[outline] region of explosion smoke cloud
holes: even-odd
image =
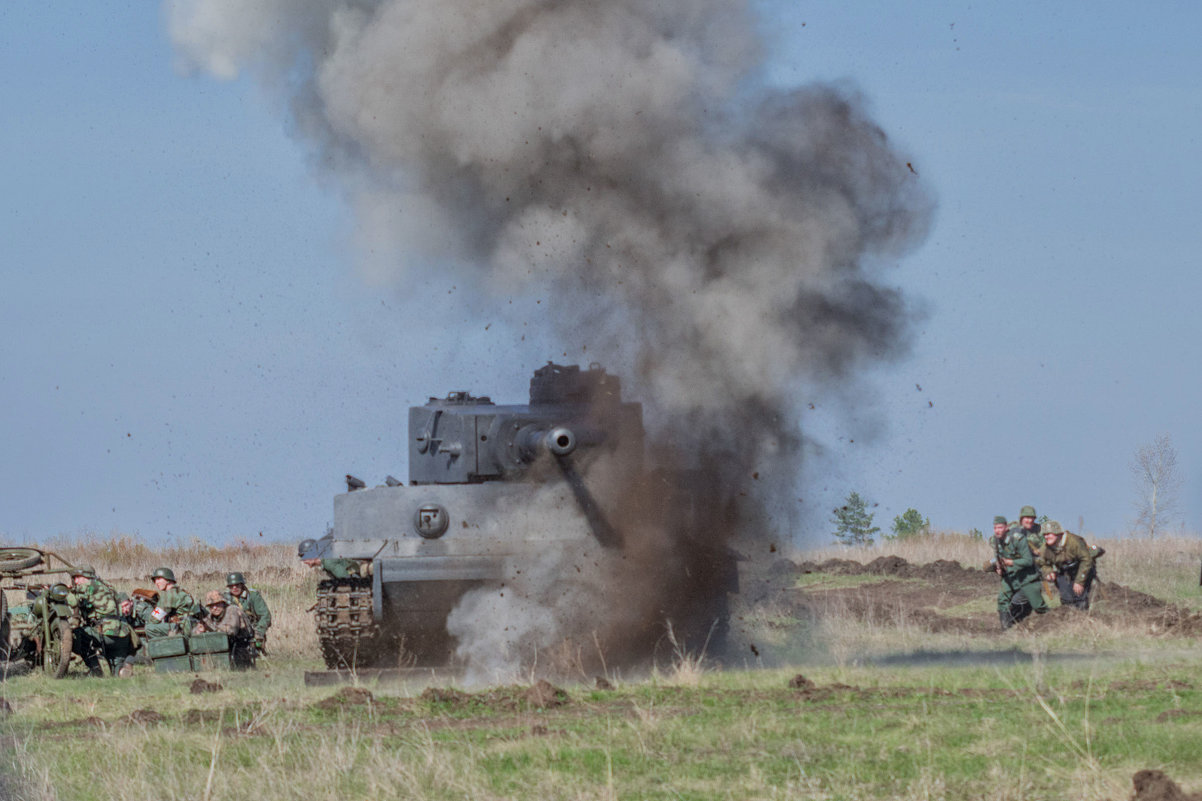
[[[826,84],[773,90],[758,80],[763,54],[750,4],[725,0],[496,0],[384,0],[377,2],[177,0],[169,4],[171,32],[182,55],[221,78],[255,67],[291,94],[296,122],[352,193],[374,273],[397,277],[434,259],[468,273],[491,292],[511,294],[533,286],[550,288],[549,321],[567,341],[581,341],[612,369],[637,376],[637,393],[649,406],[657,449],[700,467],[709,491],[727,500],[734,520],[712,534],[720,539],[793,491],[802,444],[793,398],[800,381],[842,382],[864,364],[905,352],[908,308],[900,292],[879,282],[879,265],[915,247],[927,234],[934,202],[851,88]],[[764,477],[750,497],[743,492],[753,471]]]

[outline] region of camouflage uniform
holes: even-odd
[[[1065,531],[1061,533],[1055,545],[1049,546],[1045,542],[1039,556],[1039,565],[1042,572],[1054,574],[1062,605],[1085,610],[1089,610],[1092,585],[1096,577],[1095,559],[1094,552],[1082,538],[1070,532]],[[1078,596],[1073,589],[1074,584],[1081,584],[1085,590]]]
[[[227,605],[220,617],[214,615],[210,606],[198,622],[208,631],[225,633],[229,637],[231,657],[234,668],[246,669],[253,666],[255,658],[254,640],[255,632],[249,620],[240,607],[233,605]]]
[[[1048,608],[1041,591],[1040,574],[1035,562],[1035,556],[1026,531],[1020,528],[1010,528],[1001,540],[995,539],[994,544],[1002,574],[1002,587],[998,597],[999,618],[1003,629],[1007,629],[1033,612],[1043,614]],[[1013,560],[1013,565],[1004,565],[1003,559]]]
[[[121,618],[117,594],[111,586],[95,577],[90,577],[88,583],[77,588],[80,614],[86,625],[75,632],[75,650],[82,655],[91,670],[101,654],[109,664],[111,673],[115,676],[136,649],[135,635],[128,623]]]
[[[145,634],[147,638],[156,638],[185,633],[192,627],[189,618],[195,618],[203,612],[190,594],[173,584],[159,592],[159,599],[150,616],[151,620],[145,624]]]

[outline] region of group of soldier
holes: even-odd
[[[156,591],[136,590],[126,597],[100,578],[92,566],[72,567],[72,586],[56,585],[47,590],[51,600],[69,605],[82,624],[74,630],[72,650],[81,657],[92,675],[102,675],[101,662],[108,662],[111,674],[123,677],[131,675],[141,637],[148,639],[219,631],[229,636],[232,666],[241,669],[253,667],[258,655],[265,653],[268,630],[272,623],[271,614],[261,592],[248,586],[242,572],[232,572],[227,575],[225,591],[213,590],[205,595],[203,604],[179,586],[173,571],[165,566],[157,569],[149,576]]]
[[[1018,523],[1008,522],[1005,516],[995,516],[993,546],[995,557],[988,566],[1001,577],[1002,587],[998,597],[998,613],[1002,628],[1007,629],[1031,614],[1044,614],[1049,608],[1043,592],[1045,582],[1056,587],[1062,605],[1082,610],[1089,610],[1093,586],[1096,579],[1096,560],[1104,553],[1103,549],[1089,546],[1081,536],[1065,530],[1057,520],[1038,524],[1034,507],[1028,505],[1021,508]]]

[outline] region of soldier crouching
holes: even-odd
[[[229,637],[232,667],[243,670],[254,667],[256,654],[254,630],[246,616],[239,607],[230,605],[219,591],[213,590],[206,595],[204,604],[206,613],[197,623],[192,633],[215,632],[225,633]]]
[[[1043,528],[1044,545],[1039,556],[1040,570],[1046,574],[1049,581],[1055,581],[1062,605],[1084,610],[1089,610],[1092,586],[1096,578],[1095,552],[1081,537],[1063,529],[1058,521],[1050,521]]]

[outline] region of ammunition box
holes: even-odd
[[[221,653],[215,653],[193,654],[190,658],[192,671],[198,671],[227,670],[231,669],[231,658],[228,651]]]
[[[154,659],[153,663],[156,672],[189,672],[193,670],[192,661],[192,657],[185,655],[179,655]]]
[[[209,632],[193,635],[189,638],[188,647],[188,652],[192,654],[206,654],[228,652],[230,648],[228,635],[222,632]]]
[[[181,635],[156,638],[148,638],[144,640],[146,655],[155,660],[168,657],[176,657],[187,653],[187,639]]]

